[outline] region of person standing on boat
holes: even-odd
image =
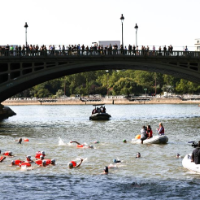
[[[159,123],[158,134],[160,135],[164,135],[164,128],[162,123]]]
[[[143,142],[146,138],[147,140],[146,128],[144,125],[141,130],[141,144],[143,144]]]
[[[103,109],[103,113],[106,113],[106,109],[104,105]]]
[[[149,139],[153,137],[153,133],[150,125],[148,125],[147,128],[147,139]]]
[[[198,143],[198,147],[194,150],[193,150],[191,158],[191,162],[194,162],[196,164],[200,164],[200,140]]]

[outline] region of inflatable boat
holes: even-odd
[[[108,119],[112,116],[110,115],[107,113],[106,114],[106,109],[104,105],[105,104],[94,104],[96,105],[92,105],[95,107],[92,112],[92,115],[88,118],[91,120],[110,120]]]
[[[165,135],[160,135],[162,136],[156,135],[158,136],[153,136],[152,138],[144,140],[143,143],[144,144],[166,144],[168,141],[168,137]],[[139,139],[132,139],[132,143],[135,144],[141,144],[141,140]]]
[[[92,120],[110,120],[108,119],[112,116],[107,113],[94,113],[96,114],[92,114],[89,119]]]
[[[191,171],[193,171],[199,173],[200,173],[200,164],[196,164],[193,162],[191,162],[191,154],[188,154],[183,158],[182,163],[183,167]]]

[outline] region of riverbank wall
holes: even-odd
[[[86,105],[105,104],[125,105],[144,104],[200,104],[200,100],[182,100],[178,98],[143,98],[131,99],[131,100],[124,98],[104,98],[92,100],[93,99],[84,99],[84,100],[80,98],[75,99],[68,98],[64,99],[16,99],[10,99],[3,102],[1,103],[6,106],[10,106],[15,105],[13,106],[24,105]]]

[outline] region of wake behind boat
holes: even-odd
[[[196,164],[193,162],[191,162],[191,154],[187,154],[182,161],[182,163],[183,167],[191,171],[195,172],[200,173],[200,164]]]
[[[145,139],[143,142],[143,144],[166,144],[168,141],[168,137],[165,135],[159,135],[155,136],[151,137],[153,138]],[[135,144],[141,144],[141,140],[139,139],[132,139],[132,143]]]
[[[97,104],[92,106],[96,106],[95,107],[92,112],[92,115],[88,118],[91,120],[110,120],[108,119],[112,116],[110,115],[107,113],[106,114],[106,109],[104,105],[105,104]]]

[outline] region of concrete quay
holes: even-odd
[[[47,99],[49,98],[41,99],[34,99],[36,98],[30,99],[31,98],[23,99],[9,99],[3,102],[2,101],[2,105],[10,106],[15,105],[15,106],[20,105],[84,105],[105,104],[126,105],[148,104],[200,104],[200,99],[182,99],[174,97],[172,98],[167,98],[163,97],[159,98],[155,97],[142,97],[144,98],[139,97],[130,100],[126,98],[122,98],[110,97],[108,98],[101,98],[97,99],[83,98],[85,99],[77,98],[73,98],[53,99]]]

